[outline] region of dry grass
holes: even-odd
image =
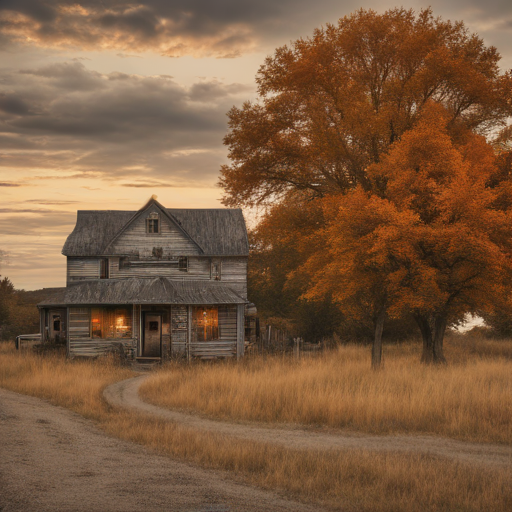
[[[140,392],[144,399],[165,407],[199,412],[210,417],[234,420],[294,423],[326,426],[375,433],[424,433],[446,436],[470,441],[512,443],[512,343],[454,337],[448,341],[446,351],[451,364],[445,367],[424,366],[419,363],[419,345],[396,345],[385,348],[385,367],[379,372],[369,372],[369,348],[358,346],[343,346],[335,351],[299,360],[281,357],[249,359],[242,364],[230,362],[202,364],[187,366],[172,364],[144,383]]]
[[[249,443],[219,435],[200,432],[174,424],[123,411],[111,410],[101,398],[101,391],[106,385],[132,375],[128,370],[120,368],[111,360],[72,362],[59,357],[37,356],[29,353],[21,355],[0,344],[0,386],[16,391],[45,398],[57,405],[65,406],[95,421],[110,434],[148,446],[159,452],[193,462],[204,467],[226,470],[239,479],[263,487],[283,490],[298,498],[327,506],[334,509],[363,512],[454,511],[502,511],[512,509],[512,471],[505,469],[483,469],[422,455],[401,455],[348,451],[321,452],[292,450],[261,443]]]

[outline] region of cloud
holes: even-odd
[[[32,203],[44,205],[64,205],[75,204],[79,202],[77,201],[57,200],[35,199],[29,199],[31,200],[26,200],[23,202],[28,203]]]
[[[134,183],[125,183],[121,184],[122,187],[137,188],[146,188],[175,187],[172,184],[163,182],[136,182]]]
[[[34,183],[38,180],[81,179],[99,178],[110,182],[122,179],[131,184],[139,183],[141,177],[152,179],[162,186],[195,186],[196,182],[215,184],[219,167],[225,160],[225,151],[222,146],[222,139],[227,129],[226,113],[233,104],[239,104],[255,91],[252,85],[203,80],[185,88],[168,75],[148,76],[114,72],[106,74],[87,69],[83,63],[75,61],[24,69],[20,72],[8,72],[0,86],[0,98],[16,98],[17,104],[25,107],[12,108],[0,116],[0,140],[3,150],[0,156],[0,170],[26,170],[25,183]]]
[[[44,211],[44,216],[42,211],[16,211],[9,209],[5,210],[11,210],[0,216],[0,235],[7,236],[11,235],[28,236],[56,236],[63,237],[68,235],[71,231],[76,220],[76,212]],[[40,215],[34,215],[36,213]]]
[[[264,4],[258,9],[240,9],[236,0],[226,0],[219,2],[203,0],[189,2],[184,0],[144,0],[135,4],[113,0],[102,2],[95,0],[84,0],[79,4],[70,4],[64,0],[3,0],[0,9],[0,30],[13,42],[54,48],[73,47],[81,49],[116,49],[124,51],[143,51],[150,50],[170,56],[192,55],[197,56],[218,56],[242,50],[249,51],[255,47],[256,38],[251,25],[256,20],[264,21],[275,9],[266,9]],[[267,0],[267,7],[272,4]]]
[[[315,2],[308,0],[216,0],[141,0],[135,3],[124,0],[81,0],[79,4],[64,0],[3,0],[0,4],[0,45],[26,45],[42,47],[101,51],[106,49],[119,51],[119,56],[132,56],[133,52],[151,51],[171,57],[189,55],[200,57],[234,58],[256,50],[265,51],[301,36],[310,35],[315,27],[331,22],[360,8],[361,4],[355,0],[319,0]],[[436,15],[469,22],[479,31],[505,30],[512,16],[510,0],[490,0],[484,3],[479,0],[454,0],[449,3],[434,0],[430,3]],[[382,12],[389,7],[380,0],[368,0],[364,6]],[[405,4],[419,11],[425,4],[417,0],[411,0]]]
[[[0,187],[19,187],[23,186],[19,183],[9,182],[0,182]]]
[[[128,58],[142,58],[140,55],[136,55],[120,53],[117,53],[116,56],[123,59]]]
[[[44,214],[57,213],[61,213],[63,212],[59,210],[43,209],[31,209],[9,208],[0,208],[0,214],[11,213],[17,214],[22,213],[31,213]]]

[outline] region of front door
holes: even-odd
[[[57,343],[64,343],[66,339],[66,328],[65,324],[66,314],[66,310],[49,310],[49,335],[50,341]]]
[[[146,312],[144,315],[144,321],[143,338],[142,357],[161,357],[162,320],[162,315]]]

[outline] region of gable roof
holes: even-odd
[[[61,252],[67,256],[95,256],[108,255],[107,248],[124,230],[127,226],[145,210],[154,203],[187,235],[199,246],[204,255],[217,256],[247,256],[249,251],[246,227],[241,209],[167,209],[161,206],[156,200],[152,199],[140,211],[98,210],[77,211],[77,222],[73,231],[68,237]]]
[[[112,251],[112,247],[117,239],[124,233],[131,224],[144,215],[149,208],[153,206],[158,210],[180,231],[181,231],[184,236],[192,241],[197,247],[200,253],[204,253],[203,249],[192,238],[175,218],[156,200],[155,196],[151,196],[153,197],[137,212],[133,216],[117,234],[115,235],[104,249],[103,252],[107,254]]]

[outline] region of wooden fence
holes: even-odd
[[[267,354],[280,354],[288,353],[292,354],[296,357],[300,357],[305,353],[313,353],[322,351],[325,347],[325,343],[306,343],[301,337],[294,337],[285,329],[278,328],[269,324],[264,324],[259,327],[259,332],[250,336],[246,336],[246,347],[245,351],[246,355]]]

